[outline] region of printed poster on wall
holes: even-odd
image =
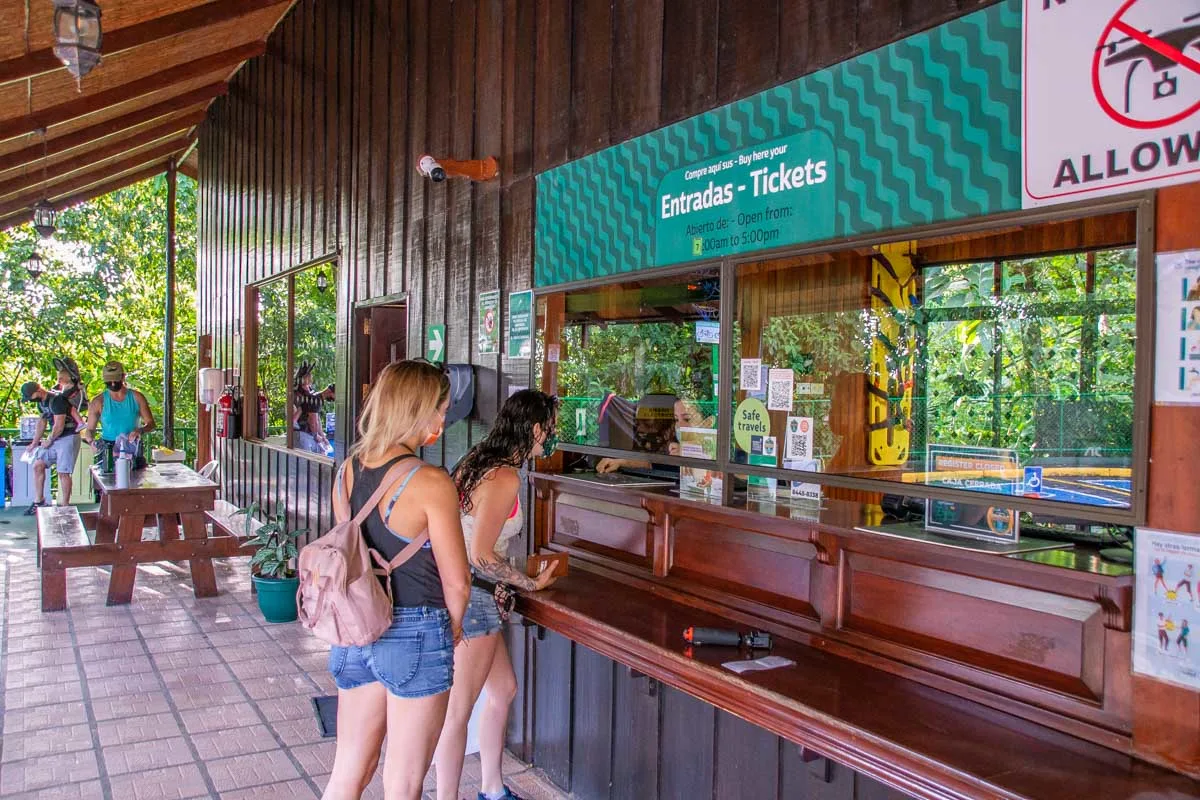
[[[500,310],[499,306],[500,296],[499,290],[481,292],[478,296],[478,318],[479,322],[478,345],[479,355],[495,354],[499,353],[499,344]]]
[[[1165,404],[1200,404],[1200,251],[1162,253],[1157,256],[1157,318],[1154,402]]]
[[[508,311],[507,348],[507,356],[512,359],[530,359],[532,352],[533,311],[533,293],[530,289],[526,291],[510,293]]]
[[[1139,527],[1135,537],[1135,593],[1133,637],[1133,667],[1135,672],[1192,689],[1200,689],[1200,652],[1189,643],[1190,631],[1200,618],[1200,604],[1197,592],[1197,573],[1200,568],[1200,536],[1180,534]]]
[[[1023,206],[1028,208],[1144,189],[1193,180],[1200,171],[1200,65],[1200,27],[1195,0],[1055,0],[1024,0],[1023,111]]]

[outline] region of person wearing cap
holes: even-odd
[[[45,389],[36,382],[28,381],[21,388],[22,401],[37,403],[40,417],[31,446],[40,448],[33,463],[33,485],[35,501],[25,512],[32,515],[41,504],[44,493],[47,466],[54,465],[58,472],[60,485],[60,505],[69,505],[72,489],[72,478],[79,450],[79,438],[76,417],[71,412],[77,412],[66,394]],[[47,424],[51,432],[43,439]]]
[[[313,372],[316,365],[305,361],[297,369],[294,385],[293,410],[293,425],[296,432],[296,444],[299,449],[323,455],[328,454],[330,447],[319,416],[326,399],[325,392],[331,391],[332,385],[323,392],[316,391]]]
[[[104,366],[102,375],[106,389],[89,402],[87,425],[83,435],[85,441],[97,448],[112,448],[118,438],[123,435],[136,444],[138,451],[134,466],[135,469],[143,469],[146,465],[141,439],[142,435],[154,430],[156,422],[144,394],[126,385],[123,365],[118,361],[110,361]],[[100,430],[100,438],[98,447],[96,436],[97,425]]]
[[[58,383],[53,390],[64,395],[70,401],[72,408],[72,415],[76,422],[77,430],[82,430],[85,426],[85,419],[83,415],[87,411],[88,401],[85,389],[82,385],[80,372],[77,364],[73,358],[67,357],[57,357],[53,361],[57,374]]]

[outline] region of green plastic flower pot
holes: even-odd
[[[297,605],[298,577],[284,578],[270,578],[254,575],[252,579],[257,591],[258,605],[266,620],[273,623],[285,623],[295,621],[298,617]]]

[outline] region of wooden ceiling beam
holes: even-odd
[[[150,162],[160,162],[183,151],[190,144],[191,136],[184,136],[172,140],[149,150],[131,155],[93,171],[78,174],[73,177],[53,183],[16,197],[0,204],[0,217],[6,217],[31,207],[40,199],[47,197],[52,201],[59,197],[70,194],[90,186],[101,180],[138,168]]]
[[[53,156],[169,114],[199,106],[206,106],[212,100],[228,91],[227,83],[218,82],[177,96],[95,125],[47,140],[45,155]],[[40,159],[44,155],[41,142],[8,154],[0,156],[0,172]]]
[[[161,124],[132,136],[122,137],[101,147],[86,150],[80,154],[46,167],[47,174],[59,177],[84,169],[91,165],[153,143],[171,135],[189,130],[204,119],[206,112],[202,109],[191,114]],[[29,189],[40,187],[44,181],[40,165],[33,164],[25,174],[0,182],[0,198]]]
[[[58,209],[62,210],[110,193],[162,173],[166,168],[166,162],[159,162],[133,173],[124,175],[89,187],[77,193],[58,199],[55,204]],[[0,230],[5,230],[32,220],[32,210],[25,209],[0,218]]]
[[[115,87],[88,95],[24,116],[0,121],[0,141],[29,133],[93,113],[185,81],[238,65],[265,52],[266,46],[264,41],[254,41],[154,73]]]
[[[104,57],[170,37],[243,17],[274,5],[285,6],[292,0],[214,0],[190,8],[104,33],[102,46]],[[0,84],[28,78],[64,67],[50,47],[0,62]]]

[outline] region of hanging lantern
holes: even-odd
[[[49,239],[56,231],[56,219],[57,213],[53,205],[48,200],[43,199],[34,206],[33,213],[33,227],[42,239]]]
[[[54,0],[55,11],[54,18],[55,45],[53,52],[66,66],[69,72],[79,81],[98,65],[101,59],[101,9],[94,0]]]
[[[316,287],[319,292],[323,293],[329,288],[329,279],[325,272],[318,272],[316,279]]]
[[[35,251],[30,254],[24,263],[24,267],[30,280],[35,282],[39,279],[43,272],[43,263],[40,255]]]

